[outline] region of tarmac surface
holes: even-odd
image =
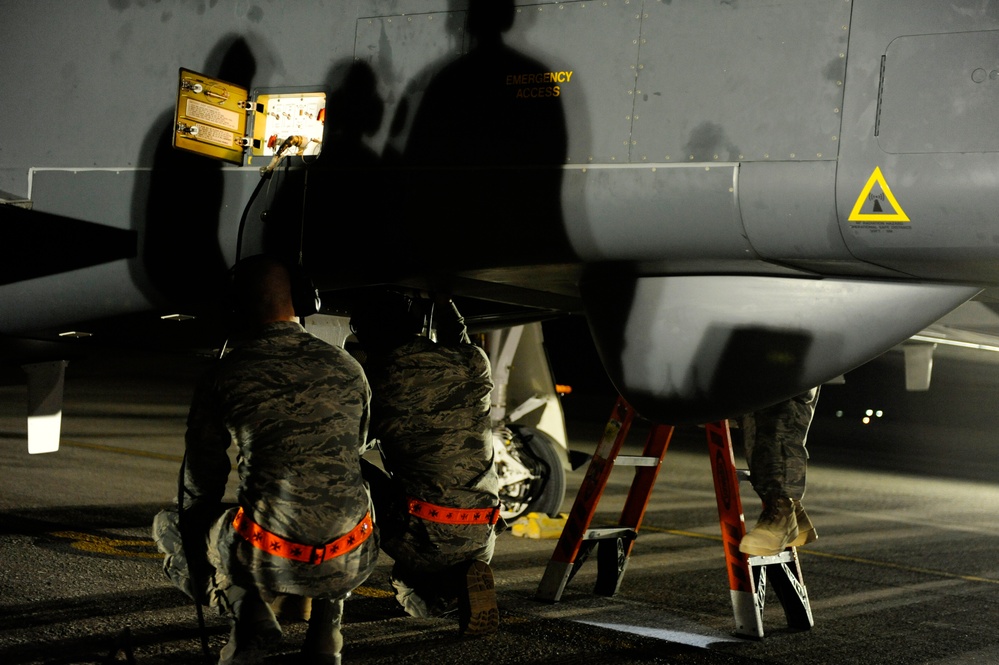
[[[675,434],[620,589],[612,598],[592,594],[597,562],[584,563],[557,603],[541,602],[534,597],[556,541],[500,535],[493,563],[501,612],[500,632],[482,639],[460,637],[455,618],[411,619],[398,610],[387,580],[392,561],[385,556],[370,579],[346,601],[343,663],[539,664],[584,663],[769,664],[999,664],[999,483],[940,476],[938,467],[968,454],[967,466],[987,453],[961,451],[961,439],[942,441],[925,472],[832,466],[813,450],[806,504],[821,538],[799,552],[815,623],[811,631],[789,631],[777,598],[768,598],[761,641],[736,637],[709,463],[701,430],[686,427]],[[173,664],[204,663],[194,606],[165,579],[149,532],[153,515],[173,500],[192,375],[180,366],[156,371],[157,380],[147,379],[143,368],[114,375],[97,372],[69,377],[61,451],[32,457],[26,453],[23,387],[0,387],[0,459],[5,477],[0,489],[0,663],[106,663]],[[615,470],[594,524],[614,524],[631,480],[631,471]],[[268,663],[291,663],[304,634],[304,624],[290,624]],[[572,449],[593,453],[600,431],[599,422],[570,427]],[[209,612],[206,616],[209,647],[215,658],[228,634],[227,621]],[[564,511],[570,508],[586,467],[570,472]],[[743,489],[747,523],[755,521],[751,491]],[[629,447],[644,442],[640,424],[629,439]]]

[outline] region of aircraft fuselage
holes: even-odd
[[[999,284],[999,131],[995,130],[999,95],[999,2],[854,0],[518,2],[508,30],[469,20],[469,3],[455,0],[358,0],[268,6],[76,2],[40,7],[4,1],[1,34],[12,62],[0,72],[7,122],[0,131],[0,190],[30,201],[34,211],[135,232],[135,255],[118,257],[95,252],[80,229],[76,263],[53,261],[40,276],[35,256],[46,254],[44,230],[4,253],[9,276],[1,286],[2,334],[46,339],[82,323],[210,307],[208,288],[235,258],[240,214],[259,180],[260,159],[239,168],[169,148],[179,68],[194,69],[257,92],[305,87],[329,92],[323,154],[279,170],[249,211],[242,253],[302,250],[307,268],[335,304],[338,292],[379,282],[448,290],[504,312],[585,312],[614,384],[644,413],[672,421],[706,421],[771,403],[851,369],[918,331],[980,291]]]

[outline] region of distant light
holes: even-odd
[[[59,449],[62,414],[61,410],[53,414],[43,415],[29,415],[27,421],[29,454],[41,454],[55,452]]]
[[[874,415],[874,411],[870,409],[869,409],[865,411],[866,416],[870,416]]]
[[[59,337],[63,337],[82,338],[90,337],[93,335],[91,333],[80,331],[68,331],[57,334]]]
[[[839,418],[843,417],[844,414],[842,410],[837,410],[835,414],[836,417]]]
[[[881,410],[877,410],[875,413],[875,415],[879,418],[883,417],[883,411]]]
[[[870,417],[865,417],[862,419],[862,423],[865,424],[865,425],[870,423],[871,421]]]
[[[196,316],[177,313],[160,316],[161,320],[166,320],[181,321],[192,320]]]

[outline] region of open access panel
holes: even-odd
[[[318,90],[255,91],[252,96],[241,86],[181,68],[175,116],[173,147],[242,166],[251,163],[253,156],[273,157],[286,142],[292,140],[299,156],[318,155],[322,142],[326,103],[326,93]]]

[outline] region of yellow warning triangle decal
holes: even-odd
[[[879,167],[876,167],[858,197],[848,219],[852,222],[909,222],[910,220],[896,200]]]

